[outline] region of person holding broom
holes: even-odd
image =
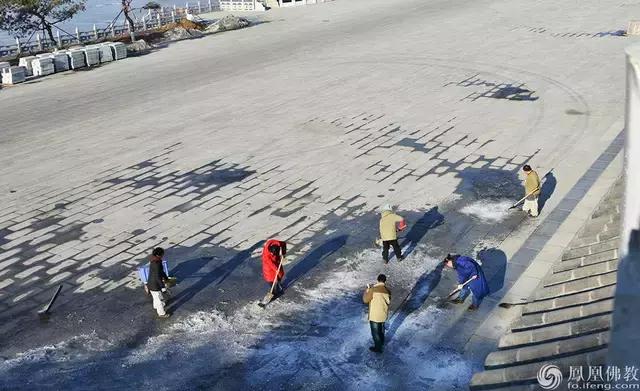
[[[269,284],[269,291],[262,302],[258,303],[263,307],[272,299],[285,293],[281,283],[285,273],[282,262],[286,253],[286,242],[275,239],[268,239],[263,247],[262,254],[262,272],[264,280]]]
[[[525,174],[525,181],[524,185],[525,189],[525,198],[522,209],[529,216],[534,218],[538,216],[539,213],[538,200],[541,190],[541,181],[536,171],[532,169],[530,165],[527,164],[522,167]]]
[[[477,310],[484,297],[489,294],[489,287],[481,267],[474,259],[466,256],[454,255],[448,254],[443,261],[445,267],[454,269],[457,274],[458,284],[457,288],[460,292],[457,298],[451,301],[457,304],[463,303],[468,295],[473,294],[472,303],[468,308],[469,312]]]
[[[404,257],[401,252],[401,248],[398,242],[397,232],[406,229],[406,223],[404,218],[394,213],[391,204],[386,204],[382,207],[379,225],[380,238],[375,242],[383,246],[382,255],[384,264],[388,264],[389,260],[389,251],[390,247],[393,247],[394,253],[398,261],[402,261]]]

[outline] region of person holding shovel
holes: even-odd
[[[366,290],[363,295],[363,302],[369,305],[369,320],[372,337],[375,345],[368,349],[376,353],[382,353],[384,344],[385,335],[385,322],[387,320],[391,294],[389,290],[386,286],[386,277],[383,273],[377,276],[377,283],[373,285],[368,284]]]
[[[477,310],[484,297],[489,294],[489,287],[481,267],[474,259],[464,256],[447,254],[443,262],[445,267],[454,269],[457,274],[458,284],[457,288],[460,292],[457,298],[451,301],[457,304],[463,303],[468,295],[473,294],[472,303],[468,308],[469,312]]]
[[[383,260],[386,265],[389,261],[389,250],[392,246],[395,254],[398,261],[402,261],[404,258],[401,252],[400,246],[398,242],[397,233],[398,230],[403,231],[406,227],[406,222],[402,217],[394,213],[390,204],[387,204],[382,207],[379,225],[380,238],[376,243],[381,243],[383,248],[382,253]]]
[[[283,294],[284,292],[281,282],[284,277],[285,272],[282,266],[282,262],[286,253],[286,242],[275,239],[270,239],[263,245],[262,256],[262,272],[264,280],[269,284],[269,291],[263,302],[259,303],[264,307],[270,300]]]
[[[537,217],[539,212],[538,202],[538,198],[540,194],[541,182],[539,177],[536,171],[532,170],[531,165],[524,165],[523,168],[526,177],[524,187],[525,185],[525,194],[526,196],[523,205],[522,210],[528,213],[529,217]]]

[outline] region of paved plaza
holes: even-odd
[[[464,389],[492,346],[493,338],[477,345],[479,331],[511,288],[535,286],[547,270],[530,261],[565,246],[621,171],[620,158],[625,86],[623,48],[638,40],[621,34],[640,3],[592,1],[565,3],[543,0],[423,1],[340,0],[313,6],[271,10],[250,17],[260,22],[249,28],[176,43],[144,55],[87,71],[56,75],[0,91],[0,389],[100,389],[120,387],[170,389],[364,389]],[[475,314],[462,307],[435,305],[454,287],[454,278],[437,265],[447,252],[463,253],[481,259],[493,292]],[[154,246],[166,247],[171,273],[178,278],[168,320],[157,320],[136,273]],[[389,343],[383,358],[372,356],[361,290],[381,272],[388,274],[393,316],[387,324]],[[256,304],[268,288],[261,278],[259,252],[268,237],[284,239],[291,245],[286,279],[287,293],[262,311]],[[405,261],[384,266],[376,246],[380,205],[391,202],[410,225],[400,241],[408,255]],[[534,220],[506,208],[522,195],[521,165],[529,163],[544,177],[541,217]],[[35,316],[61,283],[64,287],[48,321]],[[551,224],[546,220],[552,210],[562,217]],[[544,228],[544,242],[529,236]],[[521,263],[510,262],[520,250]],[[566,218],[565,231],[556,232]]]

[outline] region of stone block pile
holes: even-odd
[[[26,77],[26,68],[22,66],[13,66],[9,67],[2,68],[2,84],[15,84],[20,83],[25,81]]]
[[[55,73],[54,63],[53,56],[39,56],[32,61],[32,68],[34,76],[43,76]]]
[[[98,45],[95,46],[98,50],[100,63],[110,62],[114,60],[113,51],[112,53],[111,47],[107,44],[102,44]]]
[[[44,53],[33,56],[21,57],[17,66],[11,66],[9,62],[0,62],[0,67],[1,83],[10,85],[23,82],[29,77],[40,77],[60,72],[98,65],[102,63],[110,62],[123,59],[127,57],[127,47],[124,43],[118,42],[105,42],[103,43],[48,53]]]
[[[86,66],[85,55],[84,51],[81,49],[72,49],[65,51],[69,59],[70,69],[77,69],[82,68]]]
[[[36,59],[36,57],[34,56],[26,56],[28,57],[24,57],[20,58],[19,63],[18,65],[25,68],[25,72],[26,76],[30,76],[33,75],[32,62],[32,61]]]
[[[55,52],[53,53],[52,53],[54,65],[55,72],[62,72],[66,71],[70,69],[69,62],[69,60],[67,54],[62,52]]]
[[[119,60],[123,59],[127,57],[127,48],[125,44],[120,42],[115,42],[111,43],[106,44],[111,48],[113,55],[114,60]]]
[[[98,65],[100,62],[100,55],[99,48],[95,46],[88,46],[83,48],[83,52],[85,57],[85,62],[87,67]]]

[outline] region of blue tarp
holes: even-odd
[[[138,273],[139,277],[143,284],[146,284],[148,280],[149,270],[149,264],[144,265],[138,268]],[[166,275],[169,276],[168,265],[167,261],[163,259],[162,264]]]

